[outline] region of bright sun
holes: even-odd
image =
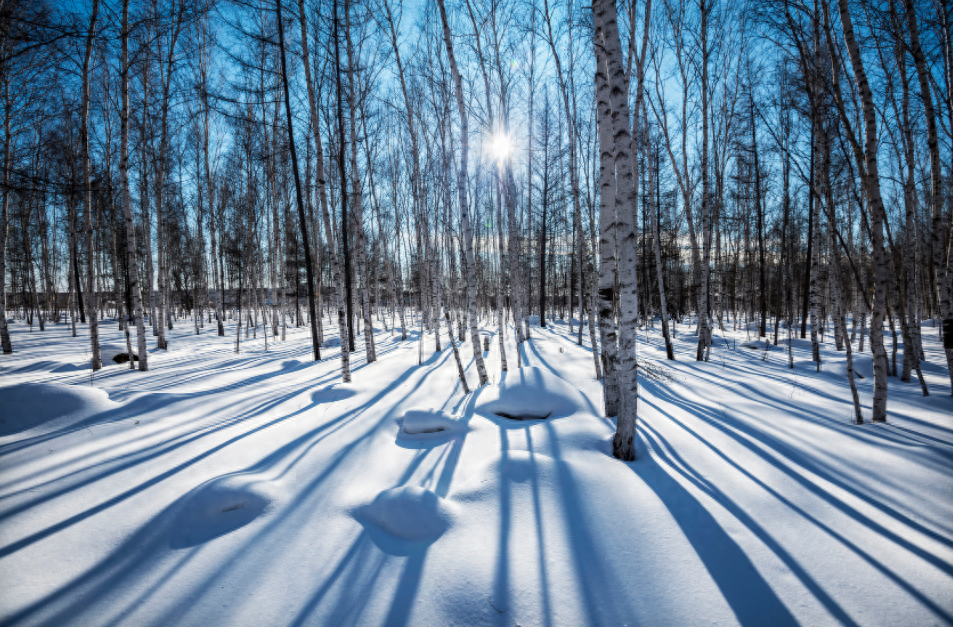
[[[509,137],[501,133],[493,136],[490,143],[490,151],[496,160],[504,160],[509,156],[513,149],[513,144]]]

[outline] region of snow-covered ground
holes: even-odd
[[[934,395],[923,399],[917,383],[889,379],[889,424],[853,426],[843,356],[826,343],[821,373],[815,373],[808,342],[794,340],[795,370],[788,370],[785,352],[742,347],[755,334],[718,332],[709,363],[696,363],[689,326],[677,326],[676,362],[666,362],[656,330],[641,339],[639,358],[653,369],[641,379],[638,461],[623,464],[609,455],[613,423],[599,416],[602,400],[588,343],[579,348],[563,322],[534,330],[519,372],[512,337],[507,337],[510,372],[501,378],[495,337],[487,363],[494,385],[463,396],[450,348],[436,355],[429,340],[420,366],[416,341],[377,333],[379,362],[366,365],[361,351],[352,357],[354,383],[339,383],[337,348],[327,348],[320,363],[311,362],[308,329],[290,330],[287,343],[243,338],[241,354],[234,354],[234,325],[222,339],[208,325],[197,338],[189,321],[180,321],[170,337],[171,351],[152,351],[148,373],[112,363],[90,377],[86,328],[74,339],[65,324],[32,331],[20,320],[11,326],[16,353],[0,359],[0,623],[12,625],[258,626],[335,625],[897,625],[953,625],[953,406],[935,328],[924,325],[925,375]],[[869,353],[856,355],[867,418],[872,384]],[[125,345],[114,323],[105,324],[104,343]],[[477,382],[468,341],[462,349],[472,388]]]

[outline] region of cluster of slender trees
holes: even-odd
[[[726,324],[782,347],[808,335],[818,369],[825,333],[845,353],[855,421],[864,422],[852,364],[854,351],[871,350],[874,370],[872,421],[886,421],[888,377],[927,386],[921,372],[923,323],[953,347],[950,258],[953,167],[953,8],[942,0],[593,0],[425,0],[73,0],[0,0],[0,95],[3,129],[0,234],[0,337],[3,353],[13,352],[8,325],[86,324],[94,369],[102,367],[97,329],[108,322],[125,331],[131,367],[147,370],[149,350],[167,350],[174,324],[190,324],[197,335],[209,324],[224,336],[230,319],[238,351],[243,334],[284,339],[288,325],[310,327],[314,358],[321,359],[326,324],[338,331],[342,379],[351,381],[350,355],[375,361],[374,329],[417,335],[419,356],[448,342],[467,392],[461,345],[470,341],[480,386],[488,382],[485,329],[496,330],[501,368],[509,367],[503,336],[512,330],[518,346],[555,319],[567,322],[578,343],[591,345],[595,375],[604,382],[606,415],[618,418],[614,455],[633,460],[638,396],[637,333],[657,325],[669,360],[678,322],[697,337],[696,360],[707,360]],[[953,348],[945,348],[946,368],[953,366]]]

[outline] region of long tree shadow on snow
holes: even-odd
[[[745,523],[752,524],[751,520],[713,486],[695,473],[686,472],[673,462],[674,451],[666,452],[667,445],[658,433],[650,429],[643,419],[639,433],[638,446],[641,460],[631,467],[660,499],[672,515],[707,570],[741,625],[798,625],[797,621],[735,540],[721,527],[709,511],[670,473],[669,468],[708,493]],[[810,578],[807,586],[844,625],[856,625],[851,618]],[[778,546],[756,524],[752,530],[763,540],[768,540],[777,553]],[[793,561],[783,552],[781,556],[790,567]]]
[[[177,435],[170,441],[165,442],[159,447],[149,446],[87,467],[87,470],[105,466],[109,467],[94,475],[85,477],[80,483],[58,488],[0,513],[1,520],[31,508],[55,497],[173,451],[196,440],[265,413],[300,393],[296,390],[284,391],[279,396],[265,399],[257,406],[236,416],[217,423],[204,425]],[[246,378],[229,386],[190,393],[148,394],[137,401],[134,413],[126,404],[90,417],[76,424],[46,433],[0,445],[0,455],[6,454],[55,441],[59,437],[98,425],[125,420],[134,414],[139,415],[155,409],[166,409],[170,398],[193,404],[198,398],[241,389],[300,369],[309,365],[292,360],[283,362],[280,369]],[[320,400],[313,396],[312,403],[291,414],[280,417],[264,426],[271,426],[313,408]],[[310,384],[316,386],[328,383],[339,377],[339,373],[331,372]],[[29,486],[31,491],[59,482],[62,477],[55,477],[42,483]],[[230,444],[262,429],[259,427],[226,442]],[[9,547],[0,547],[0,557],[12,552]],[[3,494],[0,498],[7,498],[21,492],[17,490]],[[351,368],[355,371],[365,368],[369,364],[363,363]],[[200,456],[180,468],[187,467],[205,457]],[[130,496],[139,490],[133,489],[126,493]],[[227,410],[230,404],[219,410]],[[178,426],[168,428],[175,431]]]
[[[82,623],[81,615],[102,610],[99,603],[89,603],[94,598],[108,607],[110,598],[122,598],[122,592],[129,586],[151,576],[158,576],[160,581],[130,602],[121,601],[111,624],[121,624],[125,616],[149,598],[158,594],[162,581],[171,580],[174,573],[184,569],[204,543],[217,538],[215,534],[204,537],[200,543],[177,542],[177,523],[181,521],[182,504],[177,501],[155,516],[99,563],[49,595],[3,620],[4,625],[26,622],[51,626]],[[318,426],[271,453],[251,467],[239,472],[261,473],[290,457],[294,458],[282,474],[306,455],[319,441],[350,423],[406,381],[416,369],[410,369],[383,390],[357,407],[328,422]],[[237,440],[311,409],[310,405],[242,434],[108,501],[5,547],[0,554],[8,554],[103,510],[189,466]],[[361,436],[339,451],[330,465],[306,485],[295,500],[267,519],[264,526],[244,546],[250,550],[276,531],[292,513],[302,509],[305,502],[352,451],[390,417],[385,415]],[[167,607],[155,624],[175,624],[183,618],[197,599],[208,593],[217,578],[229,572],[248,551],[238,549],[214,571],[204,575],[204,580],[193,587],[191,596]],[[358,539],[324,587],[325,593],[353,558],[360,565],[371,545],[365,536]],[[355,605],[355,597],[347,595],[349,603],[338,602],[340,616],[351,616]],[[306,622],[309,612],[301,611],[297,625]],[[369,592],[375,575],[363,590]],[[428,370],[424,376],[434,371],[435,367]]]
[[[818,497],[833,505],[864,526],[879,533],[948,574],[953,576],[953,566],[919,547],[819,486],[799,472],[794,471],[788,464],[799,466],[872,506],[901,523],[922,534],[949,547],[953,547],[953,539],[912,518],[898,509],[859,490],[843,478],[842,474],[828,464],[811,457],[779,438],[722,412],[717,412],[710,407],[675,396],[662,386],[645,382],[655,398],[684,408],[750,451],[763,460],[771,464]],[[652,406],[728,463],[737,468],[774,493],[770,488],[732,460],[680,420],[672,416],[643,397],[643,401]],[[848,435],[856,435],[853,427],[834,423],[830,427]]]
[[[818,463],[803,459],[803,454],[769,435],[715,412],[711,408],[676,397],[662,386],[646,380],[642,385],[656,398],[683,408],[724,433],[762,459],[770,463],[811,492],[858,521],[945,572],[951,572],[951,566],[878,523],[832,495],[734,431],[737,429],[779,453],[780,457],[804,466],[813,472],[863,499],[898,520],[932,537],[950,542],[940,535],[897,511],[864,495],[844,482]],[[640,437],[661,461],[716,500],[778,556],[835,618],[845,625],[855,624],[846,613],[776,540],[736,503],[689,465],[644,418],[640,423]],[[953,616],[845,535],[800,507],[732,459],[682,421],[652,402],[644,394],[640,400],[690,435],[706,448],[778,500],[852,551],[948,623],[953,623]],[[669,477],[668,487],[685,493],[689,499],[695,500],[678,483]],[[636,463],[632,468],[638,472],[640,465]],[[745,607],[742,598],[739,606]],[[699,512],[703,516],[711,514]]]

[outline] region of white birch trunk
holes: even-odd
[[[638,315],[635,230],[632,221],[636,192],[635,180],[632,169],[629,107],[624,82],[625,74],[622,65],[622,52],[618,29],[615,0],[597,0],[593,5],[597,67],[596,78],[600,104],[600,141],[605,136],[603,128],[610,123],[613,145],[600,145],[600,159],[604,161],[604,174],[615,170],[615,223],[618,230],[620,309],[619,323],[620,339],[617,370],[620,390],[620,401],[616,432],[613,442],[613,455],[624,461],[635,460],[635,438],[637,423],[638,386],[636,352],[636,331]],[[608,106],[602,103],[608,94]],[[611,154],[613,158],[610,168],[609,158]]]
[[[468,130],[467,113],[464,101],[462,79],[456,62],[444,0],[438,0],[443,27],[443,36],[455,85],[456,100],[460,119],[461,151],[460,163],[457,175],[457,183],[461,217],[461,226],[463,231],[467,266],[466,270],[468,294],[469,321],[471,338],[480,384],[482,386],[489,383],[479,339],[478,322],[476,268],[473,247],[473,235],[470,220],[466,186],[468,155]]]
[[[121,119],[120,172],[123,210],[125,221],[129,285],[131,293],[133,314],[137,331],[139,366],[140,371],[148,371],[148,357],[147,353],[136,251],[136,235],[132,212],[129,182],[129,120],[130,114],[129,91],[129,77],[130,67],[128,57],[129,24],[128,26],[129,0],[122,0],[122,38]]]

